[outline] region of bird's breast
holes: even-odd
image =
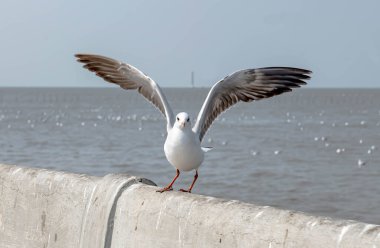
[[[176,168],[183,171],[187,171],[197,169],[203,161],[204,153],[201,148],[200,143],[197,139],[194,133],[190,131],[189,132],[185,132],[181,130],[171,130],[168,134],[164,147],[166,157],[169,162]]]

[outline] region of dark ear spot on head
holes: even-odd
[[[179,121],[179,117],[177,117],[177,121]]]

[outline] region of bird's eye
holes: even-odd
[[[190,119],[188,117],[187,121],[188,123]]]
[[[179,117],[177,117],[177,121],[179,121]]]

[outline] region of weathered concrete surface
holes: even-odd
[[[380,247],[380,226],[361,223],[353,221],[335,220],[329,218],[312,216],[297,212],[282,210],[266,206],[257,206],[234,201],[227,201],[210,197],[195,195],[179,192],[172,192],[159,194],[155,193],[156,187],[135,184],[125,190],[119,199],[115,218],[114,235],[112,247],[243,247],[321,247],[325,248],[332,247]]]
[[[105,247],[107,237],[112,236],[113,213],[116,206],[117,199],[125,188],[134,183],[138,183],[141,179],[125,175],[109,175],[101,178],[75,174],[51,171],[40,169],[23,168],[14,166],[0,165],[0,248],[23,247],[29,248],[40,247]]]
[[[157,193],[155,187],[140,183],[143,180],[126,175],[109,175],[102,178],[67,173],[0,165],[0,248],[17,247],[111,247],[115,248],[124,247],[299,247],[363,247],[380,248],[380,226],[351,221],[338,220],[268,207],[249,204],[178,192]],[[153,184],[146,179],[147,184]]]

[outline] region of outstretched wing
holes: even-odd
[[[218,115],[233,105],[240,101],[247,102],[267,98],[287,92],[306,83],[304,80],[310,79],[311,71],[296,68],[282,67],[269,67],[265,68],[240,70],[226,77],[215,84],[211,89],[198,115],[197,120],[192,130],[199,135],[200,142],[202,140],[206,132]]]
[[[97,76],[101,77],[106,81],[119,85],[122,88],[127,90],[132,89],[137,89],[140,94],[141,94],[149,101],[160,110],[167,120],[167,131],[171,128],[174,122],[174,119],[172,111],[163,93],[158,85],[150,78],[136,68],[128,64],[103,56],[86,54],[76,54],[77,61],[85,64],[83,67],[93,72],[95,72]]]

